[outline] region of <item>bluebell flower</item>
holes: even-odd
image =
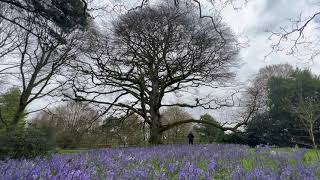
[[[208,165],[208,169],[211,170],[215,170],[217,166],[217,164],[215,160],[210,160],[210,163]]]
[[[169,172],[172,173],[175,171],[175,165],[171,163],[169,163],[168,168]]]

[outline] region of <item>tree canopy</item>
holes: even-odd
[[[222,142],[224,137],[224,131],[221,130],[221,129],[211,125],[207,124],[202,124],[200,125],[195,125],[194,129],[197,133],[199,137],[199,141],[202,143],[214,143]],[[214,119],[211,115],[207,114],[203,115],[202,115],[200,119],[204,121],[212,122],[217,124],[218,127],[219,123],[219,122]]]
[[[109,105],[129,110],[141,116],[151,129],[150,141],[158,144],[161,140],[161,133],[173,126],[169,124],[163,127],[160,115],[160,108],[165,107],[202,107],[210,109],[216,109],[227,104],[220,105],[215,99],[199,98],[192,102],[188,101],[179,103],[172,103],[164,102],[164,97],[169,97],[180,91],[204,86],[209,87],[215,83],[225,81],[234,75],[230,70],[237,62],[238,52],[237,40],[228,27],[217,19],[212,22],[208,19],[199,19],[192,4],[177,6],[169,2],[154,6],[146,6],[127,12],[114,22],[113,33],[109,40],[98,37],[96,45],[85,55],[89,58],[72,65],[77,72],[81,72],[81,76],[75,76],[71,84],[75,92],[73,96],[66,95],[74,99],[100,104]],[[110,101],[106,101],[106,96],[113,96],[117,97]]]
[[[255,116],[248,125],[246,132],[248,136],[251,140],[251,144],[255,145],[260,144],[274,144],[280,146],[292,146],[296,144],[309,147],[319,143],[319,138],[312,142],[312,136],[319,137],[319,130],[315,127],[319,127],[319,116],[318,105],[311,102],[319,102],[320,82],[319,77],[314,75],[308,70],[295,69],[288,77],[272,77],[268,83],[268,107],[266,111]],[[311,118],[307,115],[312,114],[312,125],[310,126]]]

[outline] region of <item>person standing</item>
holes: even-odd
[[[187,137],[189,140],[189,144],[193,144],[194,134],[193,136],[192,132],[190,132]]]

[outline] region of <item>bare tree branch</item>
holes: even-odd
[[[232,34],[229,28],[214,19],[208,23],[208,21],[195,15],[194,9],[190,4],[186,6],[165,3],[156,7],[146,6],[132,10],[120,17],[118,22],[114,22],[113,36],[106,41],[101,41],[101,36],[96,37],[96,41],[84,55],[85,60],[72,63],[70,67],[75,74],[69,84],[74,90],[73,96],[69,98],[100,104],[110,105],[123,109],[127,109],[141,116],[151,129],[156,129],[151,133],[157,133],[162,126],[160,115],[160,107],[175,106],[194,108],[199,106],[208,109],[216,109],[220,107],[229,107],[233,105],[233,96],[227,101],[210,98],[202,98],[198,96],[194,104],[189,102],[175,103],[168,104],[163,102],[165,96],[181,91],[186,91],[204,86],[216,89],[215,82],[221,82],[233,77],[233,73],[228,70],[234,66],[237,59],[238,49],[236,39]],[[125,94],[115,103],[109,102],[120,94]]]
[[[289,55],[294,56],[300,59],[307,60],[305,59],[312,60],[319,55],[320,51],[319,47],[319,40],[317,36],[314,36],[314,33],[310,34],[307,34],[306,31],[308,28],[313,32],[317,31],[318,27],[316,21],[320,14],[320,12],[316,12],[309,16],[303,15],[307,12],[302,12],[297,18],[293,19],[289,19],[289,25],[285,26],[280,26],[278,30],[274,30],[270,32],[269,40],[272,42],[271,47],[271,51],[265,56],[268,57],[271,53],[283,52]],[[315,28],[311,29],[312,26],[316,26]]]

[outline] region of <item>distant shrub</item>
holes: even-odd
[[[53,149],[54,144],[50,136],[50,133],[45,129],[38,128],[34,127],[31,127],[26,129],[9,132],[1,132],[0,137],[0,159],[13,158],[11,159],[32,158],[38,156],[48,155],[49,151]]]
[[[224,135],[223,140],[224,143],[242,144],[251,145],[248,143],[248,139],[245,133],[241,132],[232,132],[234,133],[226,134]]]

